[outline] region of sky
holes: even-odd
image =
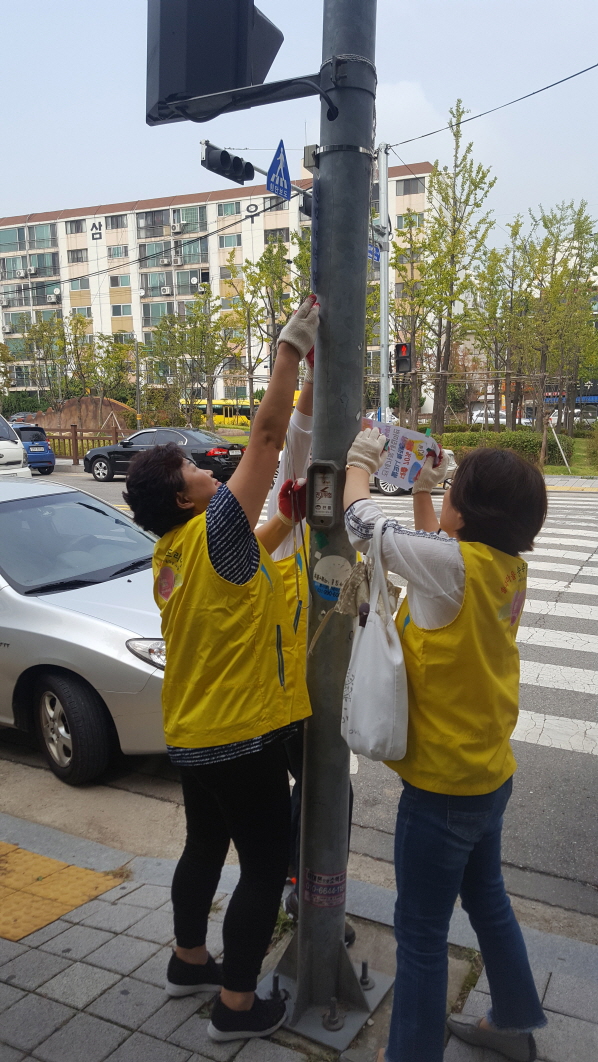
[[[299,177],[303,144],[318,142],[319,102],[311,98],[255,108],[202,124],[184,122],[168,127],[148,127],[145,122],[146,0],[29,0],[20,4],[4,4],[0,21],[3,104],[0,122],[0,216],[189,193],[231,185],[200,167],[200,139],[208,138],[219,146],[233,148],[266,170],[281,137],[287,147],[292,177]],[[598,62],[598,6],[594,0],[423,0],[378,0],[377,66],[379,79],[376,140],[394,144],[445,125],[449,108],[459,96],[474,115]],[[489,167],[498,180],[488,200],[497,221],[496,242],[506,239],[505,224],[519,213],[567,200],[587,199],[592,214],[598,218],[598,140],[592,132],[598,84],[598,69],[540,95],[465,126],[474,147],[474,159]],[[323,0],[304,0],[298,5],[279,0],[258,0],[258,5],[286,36],[267,80],[312,74],[320,67]],[[449,161],[450,143],[447,133],[396,148],[405,163]],[[401,164],[392,153],[389,164]]]

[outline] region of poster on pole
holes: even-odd
[[[440,447],[434,438],[402,427],[383,423],[375,425],[389,440],[386,460],[377,474],[381,482],[409,490],[412,486],[427,456],[431,454],[434,459],[434,468],[440,463]]]
[[[281,140],[267,174],[267,190],[273,194],[285,199],[290,200],[291,196],[291,184],[286,155],[283,141]]]

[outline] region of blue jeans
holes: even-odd
[[[547,1024],[533,980],[523,937],[503,884],[500,854],[503,815],[512,790],[512,778],[493,793],[477,796],[450,796],[421,790],[405,782],[399,804],[395,840],[395,865],[397,885],[395,932],[397,943],[397,972],[386,1062],[442,1062],[448,973],[447,937],[450,920],[458,894],[478,938],[490,986],[492,1005],[491,1019],[498,1028],[529,1029]]]

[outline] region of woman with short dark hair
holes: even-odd
[[[402,760],[388,764],[403,780],[395,834],[397,974],[388,1044],[385,1062],[443,1062],[448,965],[447,941],[450,918],[458,895],[478,937],[489,982],[492,1007],[480,1022],[455,1015],[447,1021],[452,1032],[466,1042],[495,1051],[517,1062],[532,1062],[537,1057],[532,1030],[546,1024],[528,961],[525,944],[503,884],[500,853],[502,820],[511,792],[516,765],[509,741],[518,717],[519,656],[515,638],[526,594],[527,563],[518,554],[530,550],[546,516],[547,498],[542,473],[512,451],[480,448],[467,455],[457,470],[452,487],[445,494],[438,522],[429,493],[444,481],[446,461],[435,470],[429,456],[413,486],[414,531],[388,519],[383,525],[382,550],[385,566],[407,580],[407,592],[396,618],[406,665],[409,696],[408,746]],[[347,530],[352,543],[364,553],[382,513],[369,497],[369,478],[383,464],[384,437],[374,428],[359,432],[348,454],[345,496]]]

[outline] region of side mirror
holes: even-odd
[[[130,440],[122,440],[120,444],[123,447],[128,447],[132,445],[132,441]]]

